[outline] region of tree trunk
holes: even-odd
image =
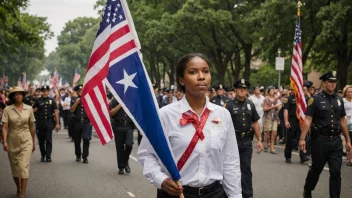
[[[240,50],[236,50],[235,53],[234,62],[235,66],[234,75],[234,82],[238,81],[241,69],[242,69],[241,58]]]
[[[345,58],[339,58],[338,61],[338,79],[337,89],[340,90],[341,90],[346,86],[347,82],[348,70],[349,64],[347,63]]]
[[[251,43],[249,44],[248,44],[244,46],[243,46],[245,57],[245,61],[243,77],[245,80],[249,81],[250,75],[251,58],[252,56],[251,57],[252,49],[252,43]]]

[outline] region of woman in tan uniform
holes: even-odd
[[[10,92],[9,98],[11,101],[11,105],[7,106],[4,111],[2,119],[3,127],[3,146],[4,150],[8,152],[9,159],[12,173],[17,189],[17,197],[23,198],[24,197],[28,179],[29,175],[30,159],[32,154],[35,150],[35,133],[34,122],[35,120],[32,107],[27,105],[22,102],[25,94],[24,89],[20,87],[16,87]]]

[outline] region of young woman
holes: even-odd
[[[279,111],[281,107],[281,103],[279,99],[275,97],[275,94],[274,87],[268,87],[268,96],[265,98],[263,106],[264,114],[263,119],[265,136],[264,137],[264,151],[267,152],[268,147],[268,143],[269,137],[271,141],[270,144],[270,153],[275,154],[276,154],[276,152],[274,148],[274,145],[276,140],[278,124],[278,111]]]
[[[181,178],[180,182],[184,186],[178,186],[170,177],[167,172],[159,162],[148,141],[144,137],[138,151],[139,161],[143,168],[143,173],[158,189],[157,198],[169,198],[178,197],[182,192],[185,197],[199,197],[200,192],[204,198],[223,198],[227,197],[236,198],[241,198],[241,182],[239,156],[236,137],[230,114],[225,108],[212,104],[206,96],[211,81],[210,66],[209,62],[203,54],[190,54],[183,57],[178,63],[176,69],[178,86],[186,94],[181,100],[166,106],[160,110],[160,118],[167,137],[170,143],[172,151],[180,172]],[[184,159],[187,147],[192,145],[194,149],[189,152],[188,158]],[[199,129],[196,131],[195,126]]]
[[[4,151],[8,152],[9,159],[13,178],[17,188],[17,197],[23,198],[25,195],[26,188],[29,175],[30,159],[32,154],[35,150],[35,129],[34,124],[35,120],[32,107],[27,105],[22,102],[25,94],[25,91],[20,87],[15,87],[8,96],[11,101],[11,105],[6,107],[4,111],[2,119],[3,127],[3,147]]]
[[[348,123],[349,136],[352,137],[352,85],[347,85],[349,86],[346,86],[343,93],[343,97],[344,105],[346,113],[346,116]],[[352,153],[350,152],[347,156],[347,166],[352,166]]]

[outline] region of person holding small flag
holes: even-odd
[[[157,198],[169,198],[178,197],[182,192],[186,198],[198,197],[209,198],[242,198],[241,189],[241,176],[240,163],[236,135],[231,119],[230,113],[224,108],[210,102],[206,95],[211,81],[210,64],[206,57],[200,53],[189,54],[180,59],[176,67],[177,79],[178,86],[186,95],[180,100],[162,108],[159,113],[165,132],[166,138],[169,140],[172,152],[177,162],[177,167],[181,175],[180,183],[184,186],[177,185],[171,178],[158,159],[147,138],[143,138],[138,153],[139,161],[143,168],[143,174],[158,188],[157,193]]]

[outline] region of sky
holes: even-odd
[[[57,36],[59,36],[65,25],[65,23],[76,18],[85,16],[90,17],[97,17],[98,15],[96,10],[94,10],[94,5],[97,0],[30,0],[30,4],[27,10],[27,12],[33,15],[41,16],[43,17],[47,17],[47,21],[51,26],[51,31],[54,32],[54,37],[49,40],[45,40],[45,50],[46,50],[45,54],[47,55],[51,52],[54,51],[57,46]]]

